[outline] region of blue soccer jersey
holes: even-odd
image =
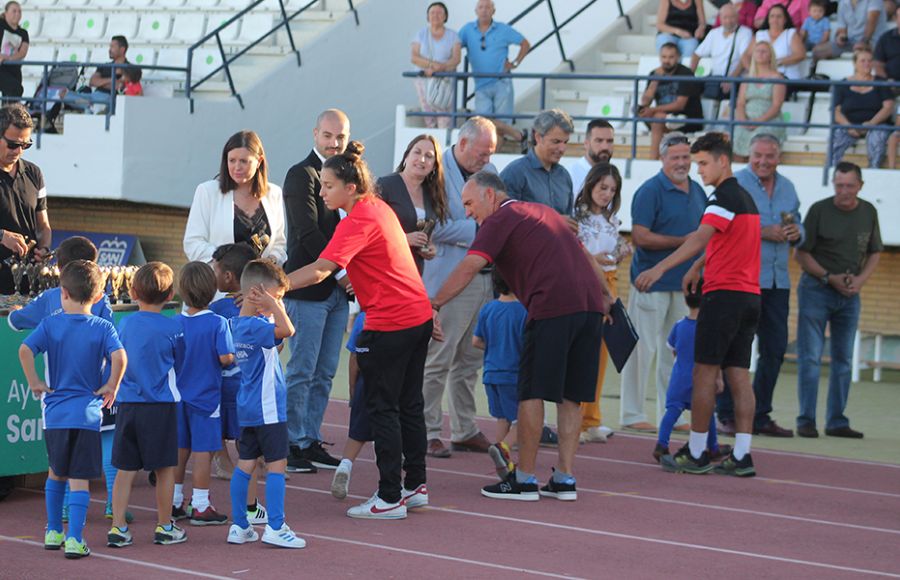
[[[365,312],[360,312],[357,316],[348,338],[345,348],[352,353],[356,353],[356,345],[359,336],[363,329],[366,315]]]
[[[52,392],[44,394],[42,401],[44,425],[46,429],[82,429],[100,431],[102,398],[92,394],[103,385],[102,367],[104,359],[112,353],[123,348],[113,324],[96,316],[66,313],[45,318],[23,342],[36,355],[46,352],[45,365],[45,379]]]
[[[232,337],[227,320],[209,310],[203,310],[193,315],[181,314],[176,317],[181,323],[184,335],[184,348],[183,359],[186,364],[181,364],[177,372],[177,384],[183,402],[194,409],[207,414],[212,414],[219,409],[221,401],[222,366],[218,357],[234,353]]]
[[[58,286],[44,291],[21,309],[9,313],[8,320],[9,326],[14,330],[18,331],[36,328],[42,320],[50,316],[61,314],[63,310],[61,299],[61,290]],[[91,313],[96,316],[113,323],[113,315],[108,298],[105,294],[102,299],[92,306]]]
[[[176,364],[184,349],[182,325],[178,319],[168,317],[160,313],[138,311],[122,319],[119,326],[120,339],[125,348],[129,361],[116,400],[121,403],[164,403],[179,402],[181,398],[176,382]]]
[[[221,372],[222,376],[222,385],[221,390],[223,403],[235,403],[241,380],[240,375],[240,368],[235,362],[233,364],[223,368]],[[239,316],[240,309],[235,303],[233,296],[227,296],[215,301],[209,305],[209,310],[228,320],[233,318]]]
[[[275,324],[260,316],[242,316],[231,319],[231,324],[237,362],[241,370],[241,386],[237,396],[238,416],[241,427],[247,427],[286,422],[286,386],[277,348],[280,341],[275,338]]]
[[[522,352],[527,312],[526,308],[519,301],[505,302],[494,300],[483,306],[479,314],[474,334],[485,342],[483,382],[487,384],[517,384],[520,358]]]

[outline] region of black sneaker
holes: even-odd
[[[556,482],[552,476],[546,485],[540,488],[539,493],[540,496],[550,497],[564,501],[573,501],[577,500],[576,481],[572,476],[562,483]],[[555,469],[552,470],[555,474]]]
[[[483,496],[495,499],[527,501],[538,501],[540,498],[537,480],[533,477],[527,483],[519,483],[516,479],[516,471],[511,471],[506,479],[496,484],[486,486],[482,488],[481,493]]]
[[[302,457],[308,461],[314,466],[320,469],[336,470],[340,464],[340,460],[330,455],[324,448],[322,442],[317,441],[313,443],[307,448],[301,451]]]
[[[177,522],[178,521],[186,519],[191,516],[192,508],[188,501],[185,500],[180,506],[173,506],[172,511],[172,520]]]
[[[751,454],[747,453],[739,462],[732,453],[719,464],[714,467],[714,472],[723,475],[729,475],[739,477],[754,477],[756,474],[752,459]]]
[[[294,455],[290,455],[288,458],[285,470],[290,473],[317,473],[318,468],[305,458]]]
[[[708,451],[704,451],[699,459],[694,459],[691,454],[689,449],[689,445],[685,444],[675,455],[666,455],[661,458],[660,462],[663,469],[668,472],[679,473],[686,473],[700,475],[709,473],[714,467],[710,461]]]

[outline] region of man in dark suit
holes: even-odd
[[[290,341],[290,359],[286,368],[286,381],[288,396],[287,420],[290,448],[287,471],[297,473],[315,473],[317,468],[336,469],[340,462],[323,449],[320,430],[340,355],[341,343],[348,319],[347,277],[342,270],[324,281],[313,286],[288,292],[284,298],[285,307],[297,331]],[[288,258],[284,266],[285,272],[290,272],[315,261],[332,236],[342,216],[338,212],[326,208],[319,194],[321,187],[320,174],[324,159],[343,152],[349,140],[350,124],[347,115],[338,109],[329,109],[320,114],[313,132],[314,146],[307,158],[288,170],[283,189],[288,229]]]

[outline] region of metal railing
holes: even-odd
[[[842,86],[860,86],[885,87],[896,91],[900,90],[900,81],[866,81],[756,78],[713,76],[698,77],[647,75],[564,74],[512,73],[495,74],[456,72],[441,72],[433,76],[453,78],[454,96],[452,110],[447,112],[407,112],[410,117],[449,117],[453,120],[447,132],[448,145],[452,129],[459,121],[479,114],[465,110],[461,111],[457,106],[457,87],[465,78],[507,78],[540,80],[539,109],[545,109],[547,98],[547,82],[556,80],[619,81],[632,83],[632,114],[604,117],[607,121],[631,123],[631,156],[626,161],[626,177],[630,177],[632,161],[637,157],[638,123],[670,123],[674,120],[682,124],[725,125],[732,139],[736,126],[755,126],[813,129],[828,129],[826,163],[823,169],[823,184],[827,184],[828,172],[833,164],[832,151],[835,128],[892,131],[894,126],[886,125],[875,128],[871,125],[859,125],[838,123],[835,118],[835,98],[836,88]],[[697,83],[730,83],[729,100],[729,117],[716,119],[671,117],[662,119],[639,116],[635,107],[640,101],[640,83],[651,81],[665,81]],[[829,123],[798,121],[760,121],[735,119],[735,114],[738,86],[743,83],[793,85],[801,91],[829,93]],[[501,114],[495,117],[529,120],[535,117],[536,113]],[[575,115],[572,119],[578,121],[590,121],[597,116]],[[421,77],[422,73],[414,71],[402,73],[404,77]]]

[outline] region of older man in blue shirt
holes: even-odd
[[[793,431],[779,426],[771,417],[773,395],[788,342],[788,323],[790,288],[788,265],[790,258],[790,246],[802,244],[804,233],[799,212],[799,200],[793,183],[777,171],[780,158],[780,143],[774,135],[763,133],[753,137],[750,144],[749,166],[735,173],[738,182],[753,198],[759,211],[762,231],[760,283],[761,293],[761,312],[757,332],[759,354],[753,384],[756,401],[756,411],[754,421],[754,434],[793,438]],[[718,399],[717,413],[721,426],[720,432],[730,434],[734,433],[734,410],[730,392],[727,388]]]

